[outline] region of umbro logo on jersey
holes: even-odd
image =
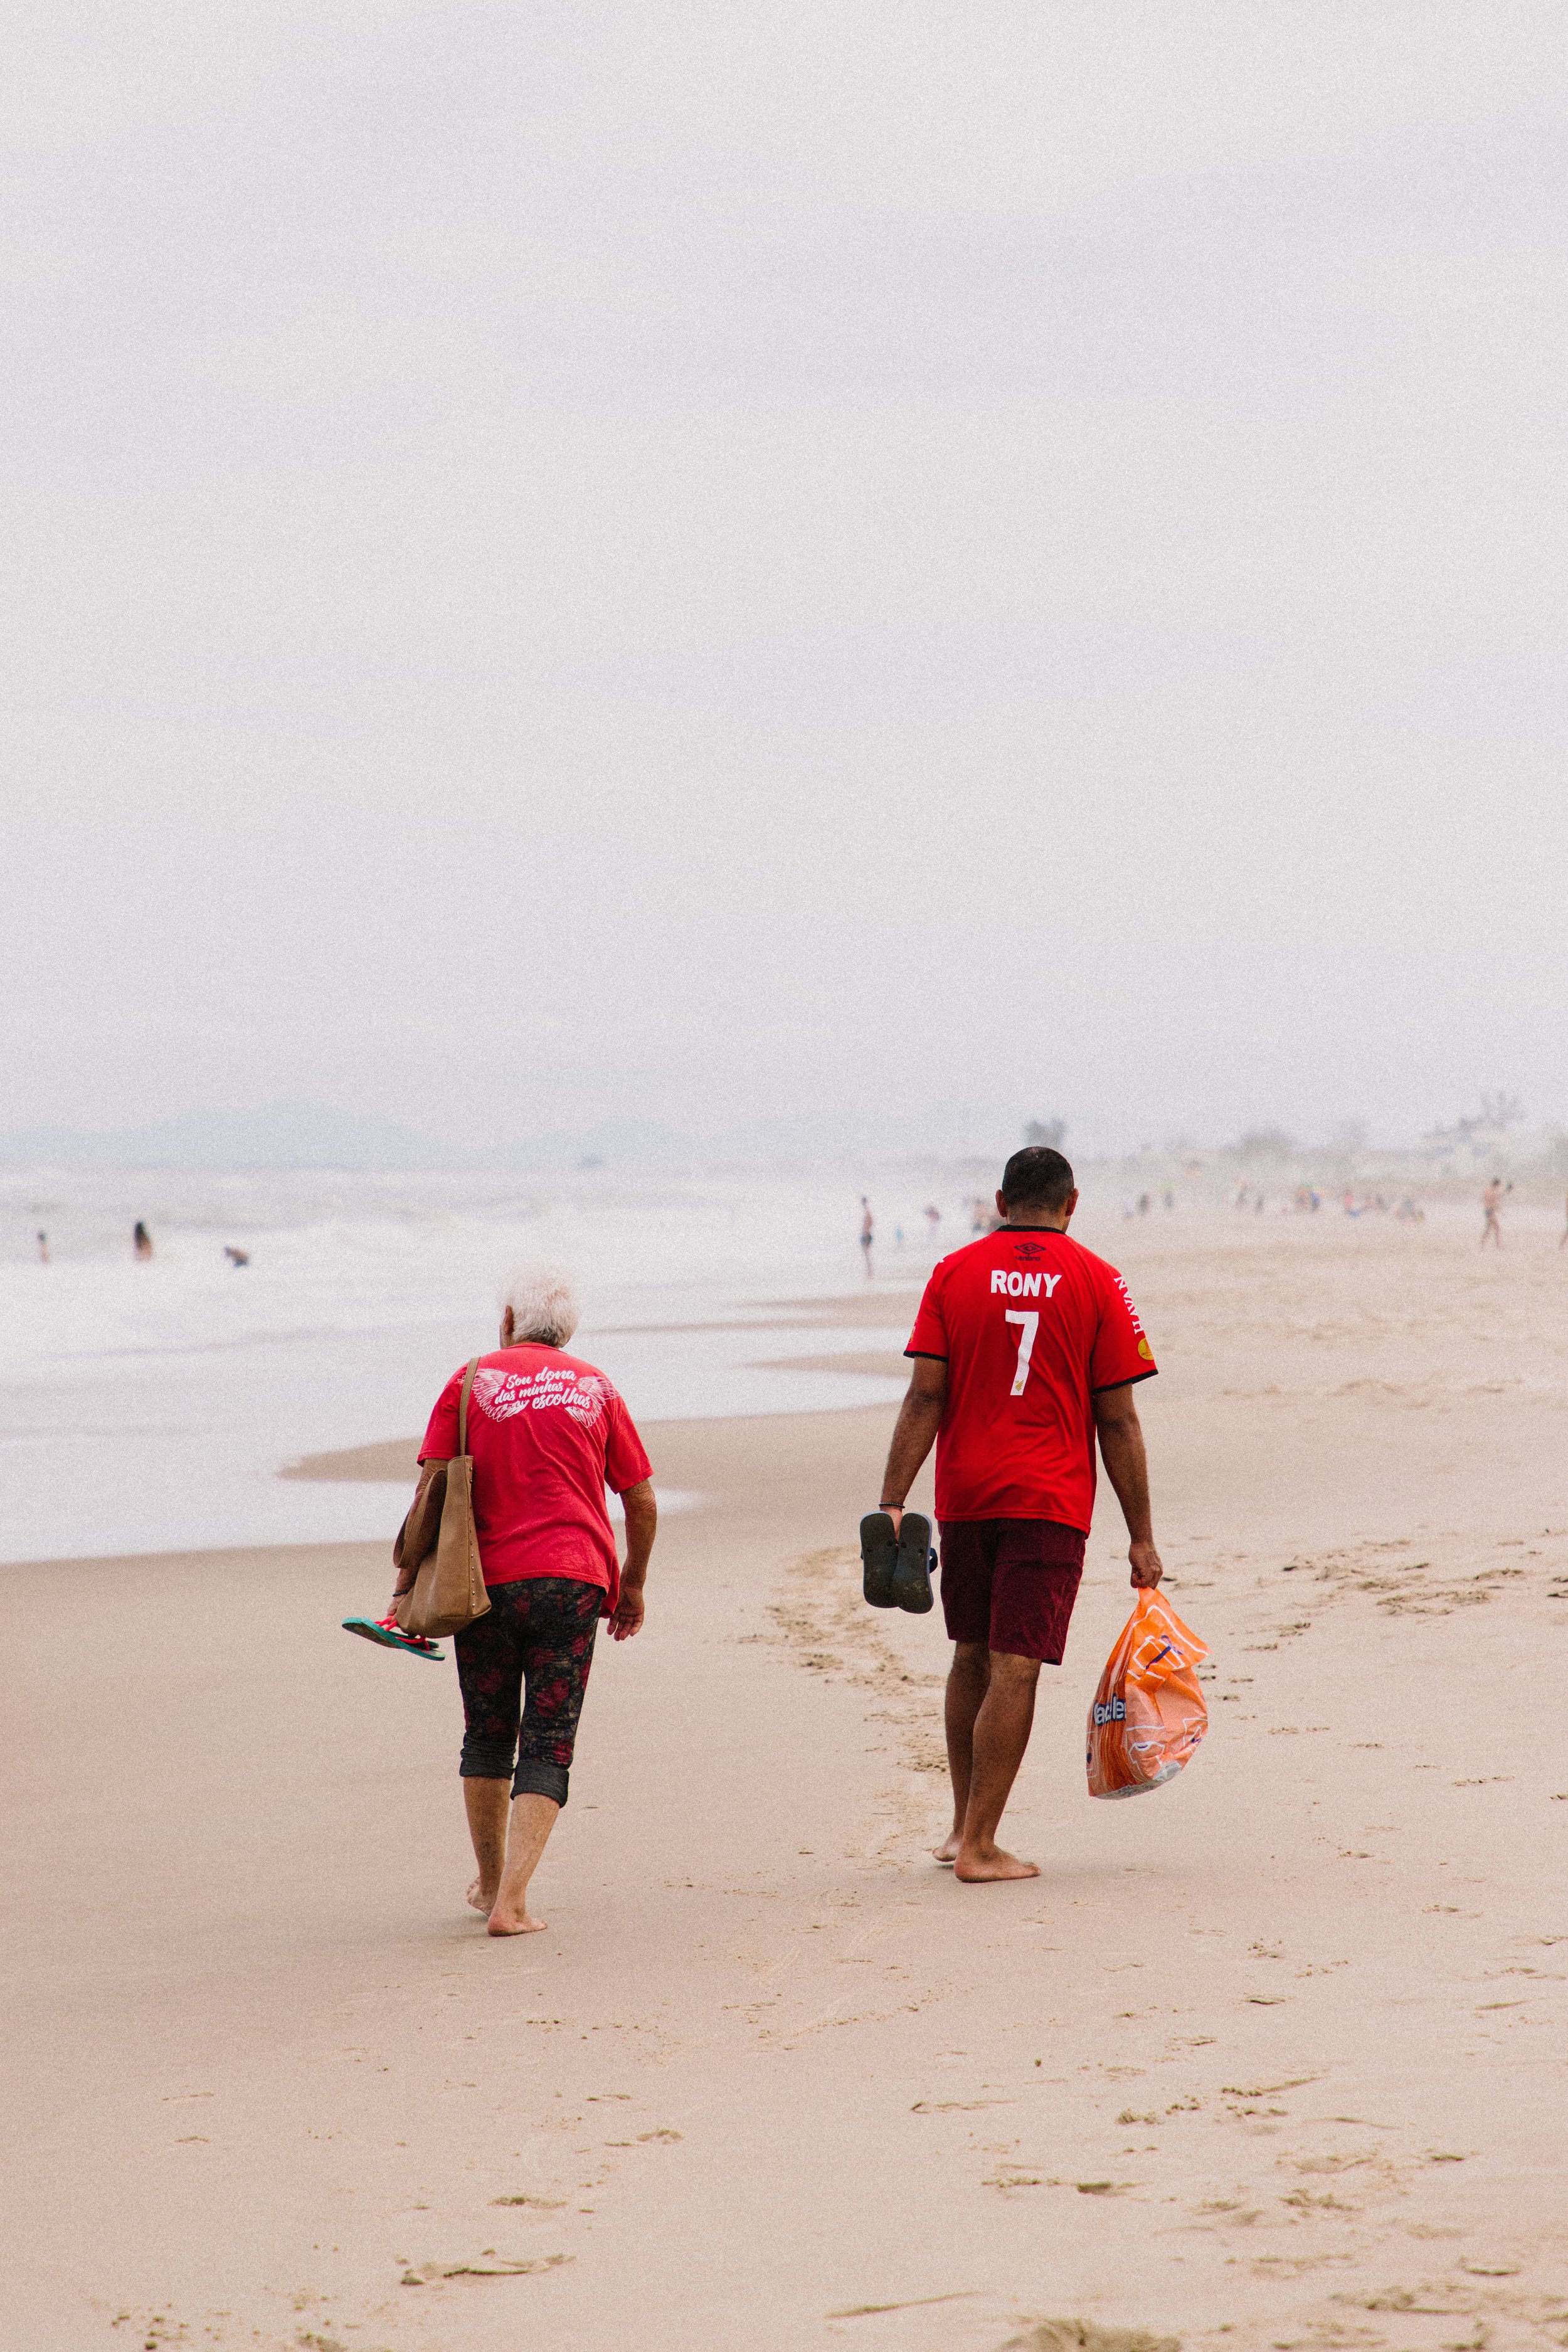
[[[1062,1277],[1060,1274],[1007,1272],[998,1268],[991,1272],[990,1287],[992,1295],[1039,1297],[1043,1291],[1047,1299],[1052,1297],[1055,1287]]]

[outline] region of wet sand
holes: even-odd
[[[1468,1235],[1331,1223],[1159,1225],[1100,1236],[1127,1272],[1165,1369],[1140,1393],[1174,1602],[1212,1644],[1212,1738],[1180,1782],[1133,1804],[1092,1805],[1083,1792],[1082,1717],[1128,1600],[1113,1502],[1099,1517],[1066,1665],[1047,1679],[1007,1834],[1045,1873],[1016,1887],[963,1889],[923,1853],[944,1826],[940,1623],[864,1610],[850,1539],[875,1491],[892,1408],[649,1427],[657,1476],[705,1497],[661,1532],[645,1636],[596,1660],[573,1790],[536,1887],[548,1934],[497,1944],[467,1909],[452,1674],[345,1639],[335,1621],[384,1597],[385,1549],[353,1545],[16,1569],[6,1731],[8,2339],[38,2352],[159,2343],[395,2352],[812,2346],[988,2352],[1063,2314],[1199,2346],[1540,2345],[1568,2327],[1563,2083],[1568,2006],[1568,1723],[1552,1702],[1568,1623],[1568,1267],[1543,1233],[1481,1261]]]

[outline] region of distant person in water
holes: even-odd
[[[873,1279],[873,1252],[875,1234],[874,1215],[867,1196],[861,1196],[860,1204],[862,1214],[858,1244],[862,1253],[868,1281]]]
[[[144,1223],[137,1219],[133,1230],[133,1256],[138,1261],[150,1261],[154,1254],[152,1237]]]
[[[36,1234],[37,1250],[39,1262],[47,1265],[51,1261],[47,1234],[40,1228]]]
[[[601,1616],[617,1643],[636,1635],[645,1620],[644,1586],[658,1520],[649,1463],[625,1402],[598,1369],[564,1352],[580,1319],[573,1282],[555,1267],[520,1268],[507,1286],[497,1350],[479,1358],[472,1378],[467,1434],[473,1468],[474,1528],[490,1609],[453,1637],[466,1727],[459,1768],[478,1873],[467,1897],[496,1937],[534,1932],[547,1924],[528,1911],[530,1882],[566,1799],[579,1717]],[[415,1511],[431,1486],[433,1468],[458,1454],[459,1404],[468,1372],[459,1367],[438,1397],[420,1451],[421,1478]],[[627,1538],[623,1569],[605,1505],[606,1486],[622,1497]],[[405,1559],[389,1611],[416,1580],[417,1566]]]
[[[1511,1182],[1505,1186],[1500,1179],[1495,1176],[1485,1187],[1482,1197],[1484,1222],[1480,1245],[1484,1250],[1489,1237],[1500,1248],[1501,1239],[1500,1211],[1507,1193],[1512,1191]]]
[[[898,1528],[915,1475],[936,1442],[936,1506],[942,1538],[941,1592],[948,1635],[955,1644],[946,1691],[945,1725],[954,1810],[952,1833],[935,1853],[966,1883],[1035,1877],[1038,1869],[997,1846],[996,1831],[1028,1742],[1041,1663],[1061,1664],[1095,1500],[1095,1439],[1128,1528],[1132,1586],[1150,1590],[1163,1573],[1152,1536],[1144,1445],[1131,1388],[1156,1371],[1152,1349],[1119,1273],[1067,1235],[1079,1198],[1070,1165],[1055,1149],[1035,1146],[1014,1154],[1003,1172],[996,1230],[941,1260],[930,1278],[906,1352],[914,1369],[888,1455],[880,1504]]]
[[[247,1266],[249,1263],[249,1254],[233,1245],[225,1245],[224,1254],[226,1260],[233,1266],[237,1268]]]

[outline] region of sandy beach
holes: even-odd
[[[1026,1885],[964,1889],[926,1854],[945,1826],[941,1622],[866,1611],[853,1530],[875,1498],[892,1406],[645,1426],[658,1481],[701,1498],[661,1529],[643,1638],[599,1650],[566,1810],[534,1890],[550,1932],[498,1943],[467,1907],[454,1675],[346,1640],[337,1620],[384,1599],[389,1546],[352,1544],[37,1564],[15,1570],[5,1738],[7,2343],[25,2352],[172,2344],[316,2352],[492,2352],[542,2342],[586,2352],[784,2352],[839,2339],[871,2352],[991,2352],[1063,2317],[1201,2347],[1520,2347],[1565,2340],[1568,1723],[1550,1701],[1568,1625],[1567,1255],[1542,1224],[1483,1260],[1472,1229],[1211,1216],[1100,1236],[1127,1273],[1163,1369],[1140,1393],[1172,1599],[1211,1646],[1211,1738],[1177,1784],[1130,1805],[1091,1804],[1083,1787],[1083,1716],[1129,1599],[1118,1516],[1104,1488],[1066,1664],[1045,1677],[1036,1737],[1004,1834],[1044,1871]],[[909,1301],[885,1290],[796,1312],[800,1326],[900,1322]],[[385,1444],[303,1466],[335,1477],[402,1475],[414,1436],[389,1429]],[[758,1309],[757,1361],[773,1360],[788,1310]]]

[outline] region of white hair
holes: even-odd
[[[535,1340],[563,1349],[575,1331],[582,1317],[573,1276],[563,1269],[552,1265],[530,1264],[515,1268],[504,1286],[500,1305],[512,1313],[514,1340]]]

